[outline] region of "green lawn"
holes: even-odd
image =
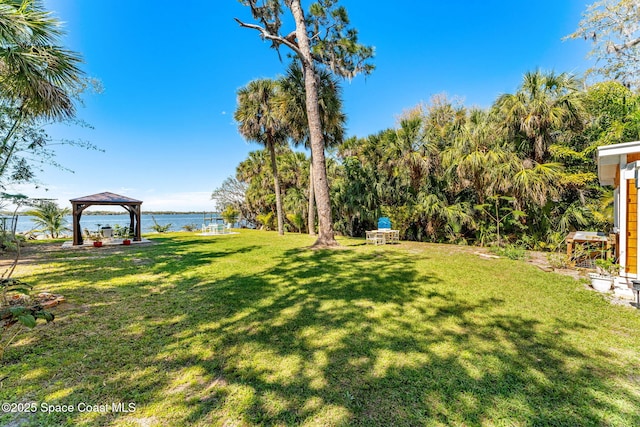
[[[306,250],[313,241],[309,236],[244,230],[238,235],[200,237],[183,233],[151,237],[156,244],[113,249],[82,249],[41,253],[40,259],[20,267],[15,275],[37,285],[37,290],[63,294],[69,302],[55,309],[56,321],[25,333],[5,355],[1,373],[0,402],[37,402],[36,414],[0,414],[0,425],[210,426],[277,425],[378,425],[625,426],[640,425],[640,310],[612,305],[574,279],[544,272],[522,261],[481,259],[470,248],[413,243],[374,247],[356,239],[341,239],[344,250]],[[135,403],[135,412],[78,412],[78,405],[106,405]],[[42,412],[47,405],[71,405],[73,413]]]

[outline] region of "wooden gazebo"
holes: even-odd
[[[130,229],[134,234],[133,241],[141,241],[141,207],[142,201],[137,200],[109,192],[101,193],[69,200],[72,204],[73,226],[73,245],[83,245],[82,228],[81,230],[80,221],[83,211],[90,206],[95,205],[116,205],[120,206],[130,213]]]

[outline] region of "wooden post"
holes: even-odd
[[[129,211],[130,219],[130,224],[129,229],[131,234],[133,234],[134,240],[134,241],[138,241],[138,237],[136,233],[135,222],[135,214],[133,210],[133,206],[129,206],[127,210]]]
[[[574,242],[573,238],[575,234],[575,232],[571,232],[566,238],[567,246],[567,259],[568,261],[570,266],[575,266],[575,263],[573,259],[573,242]]]
[[[83,244],[83,240],[82,231],[80,223],[81,218],[83,210],[87,208],[90,205],[86,205],[78,203],[72,202],[72,211],[73,219],[72,217],[73,225],[73,245],[75,246]]]

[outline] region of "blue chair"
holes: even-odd
[[[399,242],[399,230],[391,230],[391,220],[387,217],[381,217],[378,221],[378,230],[366,231],[366,239],[367,243],[373,243],[377,245],[380,244],[395,243]]]
[[[391,230],[391,220],[387,217],[381,217],[378,221],[378,234],[383,236],[383,244],[390,243],[399,243],[399,230]]]
[[[380,217],[378,221],[378,229],[391,229],[391,222],[389,218],[387,217]]]

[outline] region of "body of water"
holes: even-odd
[[[201,214],[158,214],[150,215],[142,213],[141,218],[141,223],[142,233],[152,232],[152,227],[154,224],[153,218],[160,225],[172,224],[169,231],[182,231],[184,226],[192,225],[200,229],[205,220],[205,215]],[[97,231],[99,227],[103,227],[108,225],[112,227],[117,224],[123,227],[130,225],[130,218],[128,213],[123,214],[109,215],[83,215],[81,218],[81,228],[93,231]],[[38,228],[30,216],[19,216],[16,229],[20,233],[27,232]],[[72,229],[72,215],[66,216],[68,229]],[[222,219],[217,215],[213,214],[213,222],[223,223]],[[206,214],[206,223],[209,223],[212,216],[211,214]],[[65,234],[71,235],[71,230]]]

